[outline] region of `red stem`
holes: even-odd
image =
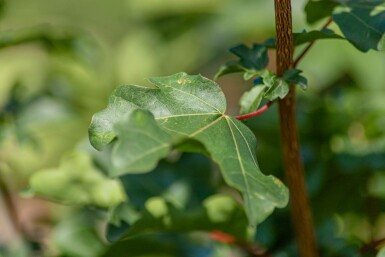
[[[269,107],[275,102],[270,101],[269,102],[254,112],[238,116],[234,117],[239,120],[244,120],[250,118],[255,117],[263,113],[267,110],[269,109]],[[316,40],[312,41],[308,44],[308,45],[295,60],[293,63],[293,68],[297,67],[298,64],[306,54],[313,45],[314,45],[315,41]],[[332,22],[333,21],[331,17],[330,17],[320,30],[322,30],[327,28]]]
[[[257,116],[261,114],[267,110],[269,109],[269,108],[273,103],[274,102],[270,101],[263,106],[254,112],[243,115],[238,116],[234,117],[239,120],[243,120]]]

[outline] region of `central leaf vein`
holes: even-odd
[[[201,133],[212,126],[219,121],[225,116],[222,115],[220,116],[215,120],[203,127],[199,129],[191,134],[190,133],[190,137],[193,137],[200,133]]]
[[[230,132],[231,132],[235,148],[237,155],[238,162],[239,162],[242,174],[242,178],[243,178],[246,188],[247,194],[246,193],[247,198],[251,201],[250,196],[250,191],[251,193],[250,186],[246,177],[246,172],[244,168],[242,159],[240,153],[236,138],[233,130],[229,121],[229,119],[227,116],[226,119]]]
[[[202,99],[195,95],[182,90],[174,87],[170,85],[165,84],[160,82],[163,86],[167,88],[168,87],[169,87],[179,92],[195,98],[199,100],[201,102],[217,111],[219,113],[224,114],[221,111],[214,106],[207,102],[203,99]]]

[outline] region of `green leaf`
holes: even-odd
[[[249,72],[247,71],[253,72],[265,69],[269,61],[267,53],[267,46],[264,44],[253,44],[251,48],[248,48],[245,44],[241,44],[230,49],[230,52],[239,57],[239,61],[232,61],[220,67],[220,69],[217,73],[214,78],[217,79],[222,76],[227,74],[241,72]]]
[[[269,61],[267,50],[266,46],[259,44],[253,44],[251,48],[248,48],[245,44],[241,44],[237,46],[230,49],[230,53],[231,52],[240,58],[239,63],[244,67],[248,69],[260,70],[264,69],[267,65]]]
[[[266,85],[267,89],[264,95],[264,97],[270,100],[271,101],[273,101],[279,98],[282,99],[289,93],[289,85],[285,80],[278,77],[272,72],[267,72],[262,76],[263,80],[263,83]]]
[[[346,38],[357,48],[361,51],[365,52],[371,49],[378,50],[381,48],[380,43],[385,33],[385,12],[382,7],[382,11],[374,12],[376,7],[381,4],[384,4],[384,1],[374,1],[376,0],[362,2],[358,0],[347,1],[346,6],[349,8],[344,8],[342,12],[334,13],[333,15],[333,19],[337,24]]]
[[[377,257],[385,257],[385,246],[383,246],[378,252],[376,256]]]
[[[96,229],[100,223],[95,214],[87,211],[83,211],[68,215],[55,226],[52,233],[52,239],[56,247],[58,247],[63,255],[62,256],[91,257],[100,256],[107,250],[107,246],[100,237],[99,231]]]
[[[267,217],[275,207],[283,207],[287,204],[288,198],[287,190],[280,181],[273,177],[262,175],[256,160],[256,140],[254,134],[241,122],[224,114],[226,107],[225,97],[216,83],[199,75],[194,76],[183,73],[179,73],[171,76],[154,78],[150,79],[156,88],[148,88],[137,86],[123,86],[114,91],[110,98],[108,108],[94,115],[90,128],[90,136],[91,142],[95,147],[100,149],[117,137],[116,141],[125,140],[124,144],[131,145],[133,152],[136,148],[147,153],[150,149],[144,150],[143,145],[148,145],[147,139],[136,140],[141,134],[153,132],[153,122],[149,122],[149,132],[144,125],[139,134],[136,129],[128,128],[129,133],[135,133],[129,138],[119,138],[118,134],[115,129],[115,125],[121,120],[130,120],[129,115],[133,115],[133,111],[139,109],[147,109],[153,114],[158,126],[170,135],[170,147],[177,145],[180,141],[193,139],[201,143],[206,149],[210,156],[219,166],[226,183],[242,192],[249,221],[251,225],[255,225]],[[135,166],[127,170],[131,163],[119,163],[118,167],[113,161],[115,174],[123,174],[135,170]],[[113,155],[117,153],[116,147],[119,143],[114,146]],[[165,142],[160,141],[158,147],[164,146]],[[126,123],[127,128],[136,124]],[[151,142],[151,149],[154,149],[154,141]],[[153,161],[152,157],[149,161]]]
[[[368,194],[374,197],[385,199],[385,189],[384,185],[385,181],[385,172],[377,172],[369,178],[368,185]]]
[[[300,33],[293,33],[293,35],[294,45],[298,46],[299,45],[321,39],[344,39],[344,38],[337,34],[332,30],[328,29],[324,29],[319,31],[318,30],[308,31],[310,32],[304,31]]]
[[[192,210],[177,208],[171,203],[160,197],[152,197],[146,202],[144,211],[142,213],[141,217],[131,224],[121,236],[120,240],[125,240],[139,234],[150,234],[172,232],[182,232],[205,231],[219,230],[233,235],[240,239],[246,239],[248,235],[248,225],[246,215],[238,203],[229,196],[219,195],[213,195],[204,200],[203,205]],[[123,220],[130,220],[129,213],[125,212],[120,212],[120,218]]]
[[[326,17],[332,16],[331,15],[335,7],[339,5],[339,3],[333,0],[309,0],[306,5],[305,8],[307,23],[312,24]]]
[[[293,44],[296,46],[302,45],[302,44],[322,39],[343,39],[345,38],[335,33],[333,30],[329,29],[323,29],[321,30],[315,30],[307,32],[306,30],[303,31],[299,33],[293,33]],[[272,37],[265,41],[263,44],[266,48],[276,48],[276,39]]]
[[[212,164],[210,160],[200,154],[187,153],[182,155],[177,161],[171,161],[167,159],[161,160],[155,170],[151,172],[143,174],[130,174],[120,177],[126,192],[130,197],[130,203],[137,208],[143,208],[143,204],[148,198],[161,195],[168,201],[178,206],[185,206],[189,208],[193,208],[200,204],[204,199],[216,191],[216,185],[213,185],[214,175],[212,168]]]
[[[68,204],[87,205],[93,205],[104,208],[111,207],[117,205],[125,200],[125,195],[121,184],[116,180],[109,179],[93,165],[92,161],[89,155],[81,152],[75,152],[63,158],[58,168],[45,169],[34,173],[30,179],[30,186],[33,193],[39,196],[43,196],[58,201]]]
[[[119,139],[117,142],[112,154],[112,161],[114,164],[114,169],[109,173],[113,176],[116,176],[132,172],[138,173],[141,172],[147,172],[156,167],[158,160],[167,156],[171,149],[172,137],[158,126],[152,114],[147,111],[136,109],[125,119],[120,120],[114,127],[114,129]]]
[[[291,85],[295,85],[299,86],[304,90],[308,89],[307,88],[307,79],[299,74],[303,72],[302,71],[297,69],[288,69],[284,74],[282,78],[283,79]]]
[[[359,50],[365,52],[371,49],[380,50],[384,47],[382,42],[385,32],[385,4],[384,0],[348,0],[344,1],[334,0],[321,0],[317,1],[313,0],[309,0],[305,8],[308,22],[311,23],[328,16],[332,17],[334,22],[338,25],[344,36]]]
[[[236,73],[245,71],[245,68],[241,66],[238,62],[234,61],[231,61],[221,66],[218,72],[215,74],[214,79],[215,80],[227,74]]]
[[[241,98],[240,100],[240,104],[241,108],[240,109],[240,113],[243,114],[249,113],[255,111],[259,106],[262,100],[264,94],[265,86],[261,85],[257,85],[250,90],[244,93]]]

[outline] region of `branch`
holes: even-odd
[[[2,177],[1,175],[0,177],[0,197],[2,197],[4,202],[4,204],[6,207],[6,211],[8,211],[9,218],[12,223],[13,227],[14,230],[17,235],[22,235],[22,229],[18,218],[18,214],[17,209],[16,207],[10,191]]]
[[[298,64],[310,49],[314,44],[315,43],[315,39],[308,44],[308,45],[295,60],[293,64],[294,69],[296,67],[297,67]],[[321,29],[321,30],[325,29],[331,24],[333,20],[331,16],[323,26]]]
[[[254,112],[238,116],[234,117],[239,120],[244,120],[250,118],[255,117],[263,113],[267,110],[269,109],[269,107],[275,102],[270,101],[263,106]]]
[[[314,227],[310,208],[307,196],[303,167],[300,154],[300,146],[296,121],[295,104],[295,89],[292,85],[288,94],[284,99],[279,101],[280,130],[286,180],[289,188],[293,227],[296,235],[299,252],[301,257],[318,257],[316,244]],[[274,0],[275,6],[276,32],[276,51],[277,75],[282,76],[285,72],[293,66],[293,54],[294,50],[292,34],[291,0]]]

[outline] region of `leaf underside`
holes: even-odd
[[[116,139],[112,156],[113,169],[111,174],[116,176],[131,173],[141,173],[150,171],[160,159],[164,157],[175,147],[185,141],[194,140],[203,145],[209,155],[219,166],[226,183],[242,193],[246,211],[250,225],[254,226],[265,219],[272,212],[275,207],[284,207],[288,200],[288,193],[286,188],[279,180],[272,176],[266,176],[262,174],[256,160],[256,140],[254,134],[241,122],[225,114],[226,102],[224,95],[216,83],[199,75],[188,75],[184,73],[179,73],[171,76],[153,78],[149,80],[155,85],[155,89],[132,85],[123,86],[114,91],[110,97],[109,104],[106,109],[94,115],[89,129],[90,139],[93,146],[99,150]]]

